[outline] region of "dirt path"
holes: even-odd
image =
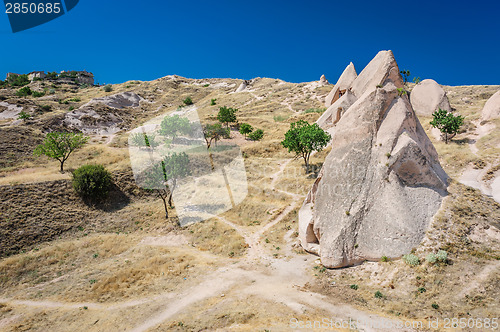
[[[81,303],[72,303],[7,299],[0,299],[1,303],[17,306],[56,309],[78,309],[84,307],[93,310],[104,310],[109,311],[146,304],[157,306],[157,310],[137,325],[129,330],[135,332],[147,331],[174,317],[196,303],[210,298],[252,296],[256,296],[269,301],[284,304],[294,312],[301,314],[314,308],[328,312],[333,318],[347,320],[352,317],[370,320],[382,318],[376,315],[363,312],[348,305],[331,303],[329,298],[314,292],[305,291],[303,287],[312,280],[312,268],[315,264],[317,257],[310,255],[296,255],[292,254],[293,230],[287,232],[284,238],[286,242],[284,252],[289,254],[277,258],[272,255],[262,242],[262,236],[295,209],[303,198],[301,195],[277,189],[276,185],[287,166],[294,159],[279,160],[279,170],[271,176],[271,190],[275,190],[291,197],[291,201],[278,215],[271,216],[260,228],[239,226],[219,215],[218,219],[236,230],[245,240],[249,247],[245,256],[238,261],[222,267],[204,277],[201,283],[176,293],[168,292],[157,295],[117,303],[107,304],[85,302]],[[147,237],[137,245],[166,245],[185,246],[185,238],[164,236],[159,238]],[[365,331],[372,331],[369,326],[356,326]]]

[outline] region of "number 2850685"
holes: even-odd
[[[36,3],[30,2],[32,3],[6,3],[6,14],[27,14],[29,13],[34,14],[57,14],[61,12],[61,3]]]

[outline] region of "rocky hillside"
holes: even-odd
[[[0,245],[0,331],[100,331],[123,330],[145,331],[254,330],[286,331],[292,318],[304,321],[331,317],[348,321],[349,317],[385,319],[391,322],[452,317],[490,317],[500,311],[498,274],[500,253],[500,206],[493,200],[500,171],[500,120],[481,115],[484,105],[500,86],[478,86],[442,87],[452,110],[466,116],[463,130],[447,145],[431,130],[429,114],[416,114],[423,129],[420,139],[433,143],[440,164],[452,182],[447,195],[420,242],[411,249],[421,264],[412,266],[381,251],[382,259],[339,270],[326,269],[314,255],[305,252],[299,244],[298,211],[315,181],[327,176],[324,172],[332,166],[328,153],[344,148],[346,154],[355,140],[349,140],[349,126],[359,123],[357,113],[325,111],[325,100],[335,86],[322,81],[295,84],[268,78],[256,78],[249,81],[234,79],[189,79],[177,76],[168,76],[150,82],[130,81],[112,86],[112,91],[106,92],[103,88],[33,82],[28,87],[41,93],[23,97],[17,95],[18,87],[0,88]],[[240,146],[247,171],[248,195],[242,203],[217,217],[182,228],[177,225],[175,209],[170,210],[170,219],[166,221],[161,199],[138,187],[131,172],[128,145],[129,132],[151,119],[177,109],[188,96],[192,99],[202,123],[214,123],[220,106],[236,108],[238,121],[265,130],[262,141],[250,141],[233,128],[229,141]],[[342,125],[345,138],[311,157],[312,172],[306,174],[301,160],[295,159],[279,144],[291,123],[301,119],[312,123],[321,118],[331,131]],[[114,184],[109,199],[100,205],[88,205],[75,194],[71,184],[71,170],[88,163],[104,165],[112,173]],[[82,132],[91,138],[88,144],[68,159],[65,173],[61,175],[57,162],[33,156],[33,150],[48,132],[60,130]],[[447,259],[436,264],[428,263],[424,257],[440,250],[447,251]],[[402,166],[381,150],[381,168]],[[382,95],[398,95],[391,86],[376,87],[381,81],[371,85]],[[339,86],[350,86],[356,79],[351,68],[347,80]],[[329,108],[341,97],[336,91],[329,99]],[[340,106],[364,102],[356,96]],[[360,260],[381,257],[368,255],[365,247]],[[343,218],[356,211],[342,207]],[[368,324],[358,323],[357,329],[370,330]],[[405,101],[401,113],[410,106]]]

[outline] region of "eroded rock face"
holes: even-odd
[[[93,104],[102,104],[112,108],[121,109],[128,107],[138,107],[143,99],[135,93],[131,92],[125,92],[112,95],[99,98],[94,98],[88,103],[82,106],[83,107],[89,106]]]
[[[425,233],[429,222],[441,205],[442,198],[446,195],[447,176],[439,164],[437,153],[418,120],[406,95],[399,96],[397,89],[403,85],[397,65],[391,51],[380,52],[359,76],[360,81],[352,84],[352,94],[357,100],[347,108],[335,127],[332,143],[332,149],[325,161],[319,176],[308,195],[299,213],[299,235],[302,245],[307,251],[319,255],[324,266],[332,268],[354,265],[365,260],[377,260],[384,256],[395,258],[407,253],[419,244]]]
[[[483,110],[482,111],[482,119],[483,121],[490,120],[498,118],[500,118],[500,91],[497,91],[494,95],[490,97],[484,106]]]
[[[324,74],[320,77],[320,84],[322,85],[326,85],[328,84],[328,80],[326,78]]]
[[[439,109],[445,110],[451,113],[451,107],[446,93],[438,83],[431,79],[426,79],[421,82],[415,86],[411,92],[410,99],[412,106],[414,110],[418,115],[429,116],[433,113]]]
[[[341,75],[331,91],[328,95],[325,100],[325,107],[329,107],[338,100],[343,93],[348,90],[354,80],[356,79],[357,75],[355,68],[352,61],[345,69]]]

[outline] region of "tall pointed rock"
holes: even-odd
[[[344,113],[336,125],[332,141],[332,149],[325,161],[322,169],[299,213],[299,235],[302,246],[308,251],[319,255],[324,266],[333,268],[352,265],[367,260],[377,260],[384,256],[395,258],[407,253],[420,243],[431,219],[440,207],[447,188],[447,176],[439,164],[437,153],[418,120],[406,96],[399,94],[397,88],[403,86],[397,65],[391,51],[381,51],[367,66],[351,86],[351,91],[358,99]]]
[[[355,68],[352,61],[345,69],[341,75],[331,91],[328,95],[325,100],[325,107],[329,107],[336,101],[337,101],[344,92],[347,91],[354,80],[356,79],[357,75]]]

